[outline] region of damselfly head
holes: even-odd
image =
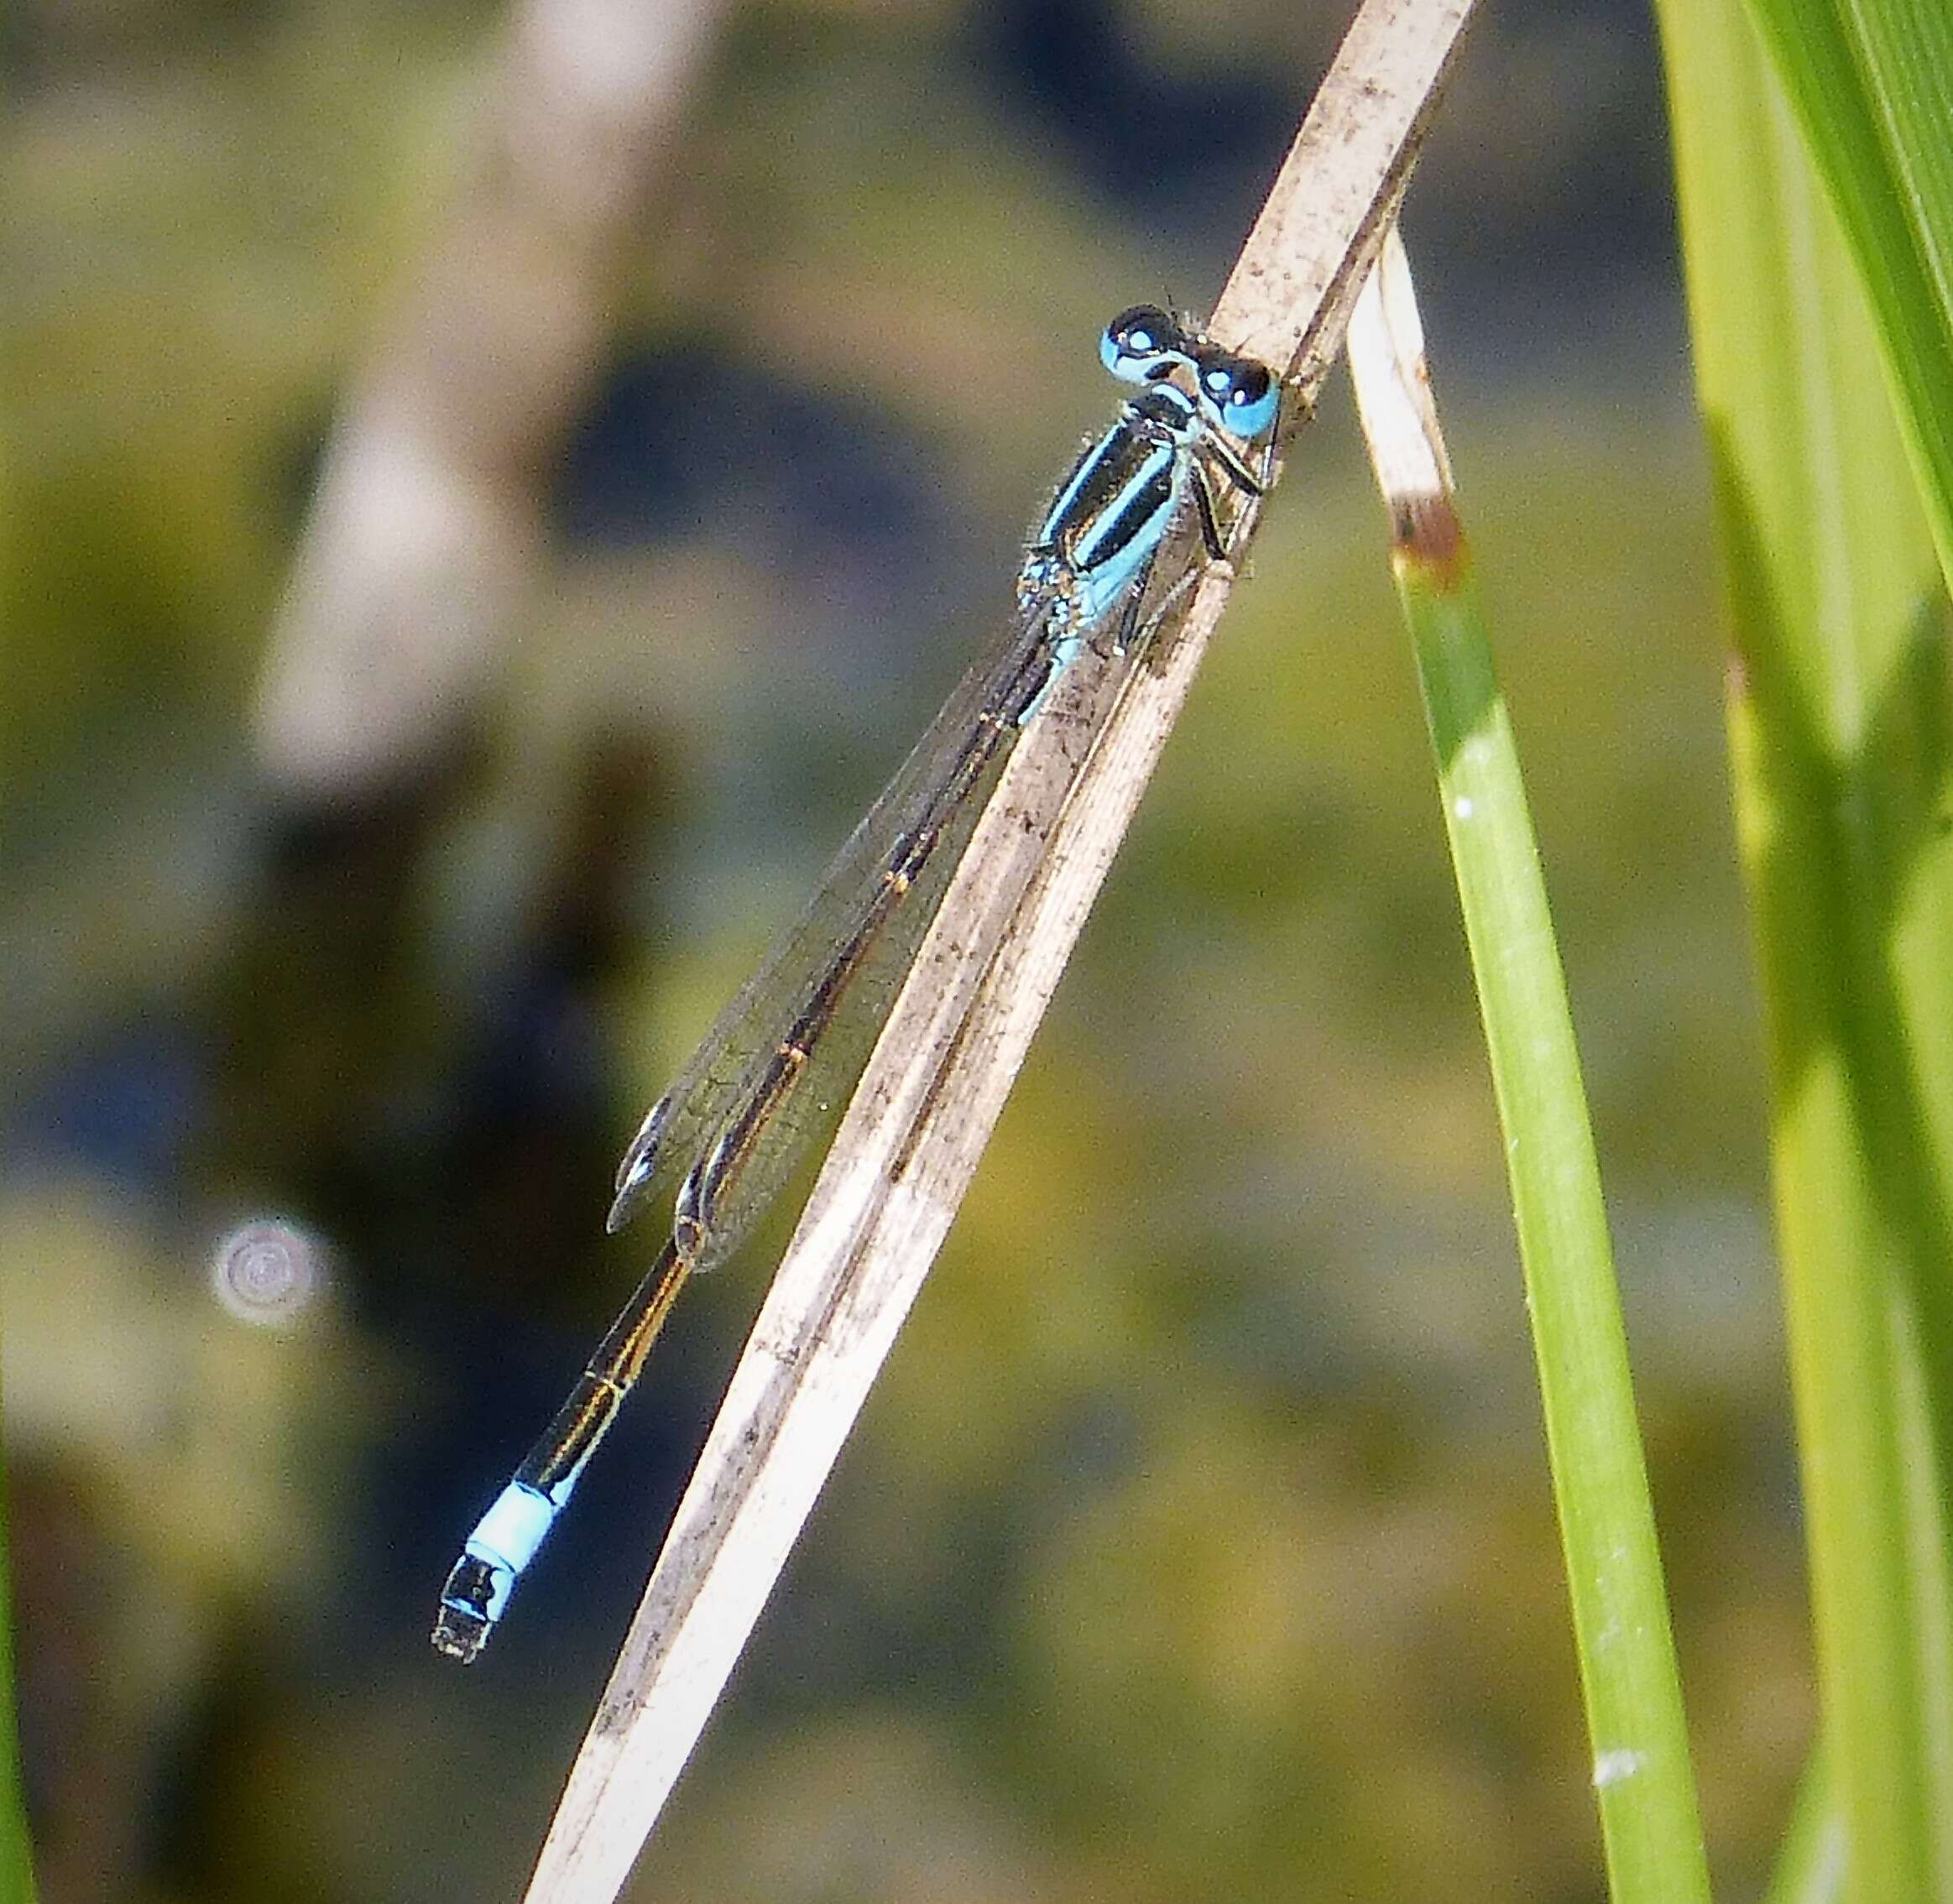
[[[1183,321],[1160,306],[1140,304],[1120,312],[1108,324],[1100,341],[1100,355],[1107,370],[1123,381],[1162,388],[1183,369],[1191,374],[1199,406],[1209,421],[1245,441],[1265,434],[1275,422],[1280,403],[1279,383],[1266,364],[1250,356],[1226,349],[1206,338],[1191,320]]]
[[[1232,434],[1246,441],[1261,436],[1273,424],[1279,407],[1280,387],[1269,368],[1256,359],[1225,352],[1213,345],[1200,345],[1194,356],[1196,378],[1203,401],[1212,416]]]
[[[1188,337],[1172,315],[1158,306],[1140,304],[1121,312],[1108,323],[1100,340],[1100,355],[1106,369],[1120,380],[1133,383],[1151,383],[1167,376],[1180,363],[1190,362]]]

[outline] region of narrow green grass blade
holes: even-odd
[[[1683,1703],[1597,1165],[1568,999],[1515,747],[1466,545],[1451,500],[1434,419],[1426,409],[1421,429],[1432,451],[1426,479],[1415,476],[1416,436],[1404,429],[1393,451],[1376,339],[1389,332],[1406,415],[1424,407],[1421,344],[1401,252],[1389,249],[1351,326],[1350,350],[1373,458],[1396,528],[1393,566],[1418,669],[1503,1131],[1568,1578],[1611,1896],[1616,1904],[1706,1904],[1710,1891]]]
[[[27,1826],[18,1740],[13,1662],[11,1602],[3,1497],[0,1497],[0,1896],[12,1904],[32,1904],[34,1896],[30,1840]]]
[[[1476,589],[1461,545],[1448,558],[1416,544],[1398,552],[1399,595],[1414,644],[1501,1118],[1578,1644],[1612,1897],[1620,1904],[1710,1896],[1682,1702],[1604,1210],[1568,1005],[1508,717],[1494,676]]]
[[[1736,649],[1728,697],[1738,827],[1758,937],[1772,1064],[1774,1191],[1805,1497],[1824,1729],[1855,1904],[1905,1904],[1953,1894],[1947,1668],[1953,1646],[1948,1609],[1945,1485],[1952,1442],[1953,1291],[1946,1275],[1953,1220],[1953,745],[1943,598],[1867,312],[1846,247],[1737,0],[1664,0],[1660,14],[1669,76],[1699,390],[1710,446]]]
[[[1800,1779],[1790,1818],[1762,1904],[1839,1904],[1845,1894],[1846,1856],[1843,1830],[1832,1797],[1827,1763],[1821,1745],[1814,1751]]]
[[[1953,9],[1942,0],[1751,0],[1751,8],[1804,133],[1806,148],[1825,181],[1869,300],[1925,511],[1939,549],[1943,572],[1953,582]]]
[[[31,1904],[34,1895],[30,1840],[27,1827],[18,1737],[12,1641],[13,1629],[4,1490],[0,1487],[0,1901]],[[8,530],[16,514],[5,506],[8,468],[0,462],[0,629],[8,626],[18,608],[13,586],[16,572]]]

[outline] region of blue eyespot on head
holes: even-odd
[[[1250,440],[1264,433],[1273,424],[1279,408],[1280,387],[1266,367],[1256,361],[1210,349],[1201,353],[1197,362],[1197,378],[1202,398],[1210,414],[1234,436]]]
[[[1108,324],[1100,341],[1100,356],[1106,369],[1117,378],[1131,383],[1149,383],[1168,374],[1177,364],[1191,361],[1186,336],[1176,320],[1160,307],[1141,305],[1123,310]]]

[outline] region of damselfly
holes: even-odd
[[[1066,670],[1094,639],[1131,654],[1150,629],[1141,620],[1157,558],[1190,498],[1207,555],[1226,557],[1216,479],[1251,499],[1266,486],[1248,451],[1272,442],[1280,388],[1265,365],[1212,344],[1156,306],[1136,306],[1115,318],[1101,337],[1101,359],[1116,378],[1141,386],[1104,436],[1086,448],[1051,502],[1019,571],[1015,611],[996,645],[967,676],[834,862],[806,914],[716,1021],[673,1086],[654,1104],[623,1158],[607,1226],[614,1232],[633,1216],[655,1184],[679,1172],[670,1232],[648,1272],[546,1431],[476,1528],[446,1580],[432,1636],[436,1648],[466,1662],[478,1653],[629,1390],[686,1279],[728,1255],[783,1184],[822,1122],[855,1047],[835,1034],[843,1011],[863,1027],[880,1025],[984,802],[978,796]]]

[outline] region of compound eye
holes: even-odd
[[[1167,375],[1186,355],[1186,338],[1172,316],[1158,307],[1141,305],[1129,308],[1115,317],[1107,326],[1100,343],[1102,363],[1115,377],[1132,383],[1149,382]]]
[[[1266,367],[1251,359],[1216,355],[1202,363],[1198,379],[1204,396],[1230,430],[1243,438],[1253,438],[1266,430],[1273,422],[1279,405],[1279,388]]]

